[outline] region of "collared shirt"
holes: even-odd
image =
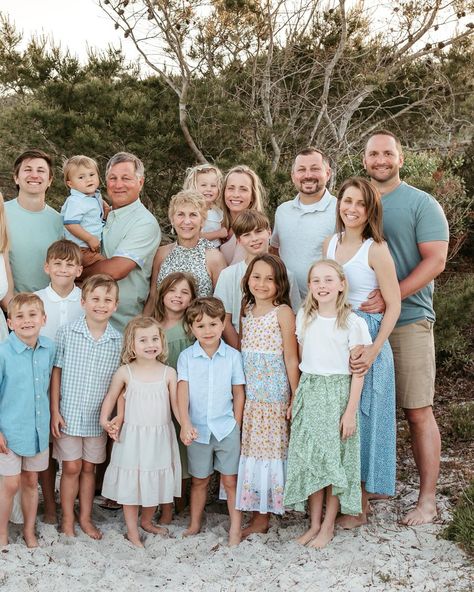
[[[48,247],[54,242],[63,238],[63,227],[61,215],[49,206],[45,205],[44,209],[39,211],[31,211],[24,208],[19,204],[17,198],[5,203],[5,211],[11,246],[9,254],[13,276],[15,292],[30,291],[35,291],[46,287],[49,282],[49,277],[44,271],[44,264]]]
[[[242,297],[243,297],[241,283],[247,269],[247,264],[244,260],[222,270],[219,276],[214,292],[214,296],[218,298],[223,302],[226,313],[231,314],[231,322],[238,334],[240,325],[240,317]],[[294,275],[289,269],[287,271],[290,289],[289,293],[291,306],[296,315],[301,304],[301,299],[297,283]]]
[[[245,385],[245,378],[241,354],[221,340],[219,347],[211,359],[197,341],[179,355],[177,367],[179,380],[188,381],[189,395],[189,415],[191,423],[198,431],[197,443],[209,444],[211,433],[219,442],[231,433],[236,424],[233,411],[232,398],[232,385]]]
[[[46,322],[45,326],[41,328],[40,334],[54,340],[57,332],[60,326],[67,324],[83,316],[83,310],[81,304],[81,290],[75,285],[73,289],[67,296],[63,297],[57,294],[50,284],[49,286],[36,292],[43,302],[46,315]]]
[[[310,205],[304,205],[300,203],[299,195],[294,199],[281,204],[276,210],[275,217],[274,229],[270,242],[271,246],[279,249],[279,255],[289,270],[295,274],[302,298],[307,294],[307,274],[312,263],[322,258],[322,246],[325,238],[332,235],[335,231],[337,199],[326,190],[320,201]]]
[[[129,320],[141,313],[149,293],[150,281],[154,256],[161,239],[161,231],[157,220],[138,199],[132,203],[109,213],[103,232],[103,252],[107,258],[118,257],[124,257],[130,259],[136,263],[136,267],[124,278],[118,281],[119,287],[119,305],[111,320],[116,329],[122,332]]]
[[[5,436],[8,448],[20,456],[31,457],[47,449],[49,442],[50,423],[49,400],[48,391],[55,350],[54,342],[46,337],[39,336],[35,348],[30,347],[21,340],[12,331],[6,341],[0,344],[0,432]]]
[[[96,237],[100,240],[102,235],[104,211],[102,198],[100,192],[96,191],[94,195],[87,195],[71,187],[70,194],[64,203],[61,209],[61,214],[63,217],[63,224],[78,224],[85,230]],[[81,247],[88,248],[88,244],[74,235],[64,228],[64,236]]]
[[[99,422],[101,406],[110,384],[113,375],[119,366],[122,341],[121,335],[109,323],[103,335],[97,340],[93,339],[88,327],[84,316],[70,324],[60,327],[56,336],[56,344],[57,348],[54,366],[61,368],[60,413],[67,425],[63,430],[64,433],[72,436],[93,437],[100,436],[103,432]]]

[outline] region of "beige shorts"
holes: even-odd
[[[105,433],[97,437],[86,437],[63,435],[59,438],[53,438],[53,457],[60,461],[73,461],[81,459],[94,464],[100,464],[106,460],[106,448],[107,436]]]
[[[397,400],[399,407],[407,409],[416,409],[433,405],[436,367],[435,366],[435,352],[433,330],[433,322],[426,320],[421,320],[394,329],[389,339],[394,359]]]
[[[20,456],[10,450],[8,453],[0,453],[0,475],[5,476],[14,476],[19,474],[23,471],[36,472],[40,472],[46,470],[49,464],[49,448],[31,457]]]

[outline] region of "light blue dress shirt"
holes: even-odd
[[[15,333],[11,333],[5,342],[0,344],[0,431],[6,439],[8,448],[20,456],[31,457],[47,449],[49,444],[50,421],[49,398],[49,385],[55,350],[54,342],[47,337],[39,336],[36,347],[32,348],[19,339]]]
[[[219,442],[231,433],[236,424],[234,416],[232,400],[232,385],[245,385],[245,378],[241,354],[221,340],[219,347],[211,359],[205,352],[197,341],[179,355],[177,367],[178,379],[189,382],[189,414],[192,425],[198,430],[198,437],[195,442],[209,444],[211,433]]]
[[[87,195],[71,187],[70,194],[64,203],[61,209],[61,214],[63,217],[63,224],[78,224],[85,230],[100,240],[101,240],[104,223],[103,219],[104,213],[102,198],[100,192],[97,190],[94,195]],[[85,248],[89,248],[88,244],[71,233],[65,227],[64,232],[65,238],[75,243],[80,247]]]

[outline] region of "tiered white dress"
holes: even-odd
[[[173,502],[173,498],[181,496],[181,468],[178,445],[174,426],[172,422],[168,391],[166,385],[166,366],[161,378],[153,382],[145,382],[135,379],[129,365],[126,366],[131,377],[125,394],[125,416],[119,442],[114,442],[110,463],[105,473],[102,492],[103,497],[116,500],[120,504],[152,507],[160,504]]]

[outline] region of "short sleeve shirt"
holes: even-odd
[[[325,238],[333,234],[335,230],[336,214],[336,199],[327,189],[321,199],[310,207],[301,204],[298,196],[292,200],[281,204],[276,210],[274,230],[270,242],[272,246],[279,249],[279,255],[289,270],[294,272],[302,298],[307,294],[307,274],[312,263],[322,258],[322,246]]]
[[[236,424],[233,411],[232,398],[232,385],[245,385],[245,378],[241,353],[221,341],[219,347],[211,359],[203,350],[198,341],[181,353],[178,359],[177,369],[178,373],[178,381],[182,380],[188,382],[189,394],[189,414],[191,422],[198,431],[197,442],[206,444],[210,442],[211,433],[219,442],[231,433]]]
[[[5,211],[11,246],[9,254],[13,277],[15,292],[29,291],[33,292],[46,287],[49,283],[49,278],[43,269],[47,250],[50,245],[63,237],[62,216],[47,204],[42,211],[31,211],[24,208],[19,204],[17,198],[5,203]]]
[[[418,247],[420,243],[435,241],[449,241],[449,229],[445,215],[440,205],[431,195],[402,182],[396,189],[382,197],[383,211],[383,227],[384,235],[395,264],[398,280],[405,279],[421,261],[421,257]],[[434,281],[430,283],[414,294],[402,300],[401,312],[397,326],[408,324],[424,319],[435,321],[435,315],[433,304]]]
[[[161,231],[157,220],[143,205],[139,199],[132,203],[109,213],[103,232],[103,250],[106,258],[121,257],[130,259],[136,263],[136,267],[124,278],[118,281],[119,289],[119,302],[118,307],[111,320],[115,328],[122,333],[128,321],[141,313],[149,292],[151,275],[154,256],[161,239]]]
[[[38,337],[36,348],[29,347],[12,332],[6,340],[0,344],[0,431],[6,438],[8,447],[19,456],[31,457],[47,449],[49,444],[50,421],[49,400],[49,385],[55,350],[54,342],[43,336]]]
[[[357,345],[370,345],[372,341],[366,321],[354,313],[349,314],[345,328],[337,327],[337,319],[333,317],[325,317],[318,315],[305,326],[303,310],[300,310],[296,318],[296,332],[299,343],[302,347],[302,358],[299,366],[302,372],[321,375],[344,375],[351,374],[349,364],[350,350]]]
[[[99,191],[90,196],[71,188],[70,194],[61,208],[61,212],[64,225],[69,224],[78,224],[85,230],[94,236],[101,240],[103,225],[103,217],[104,215],[102,199]],[[75,243],[84,248],[88,248],[88,244],[84,241],[76,237],[65,228],[64,233],[65,237]]]
[[[83,316],[83,310],[81,304],[81,290],[75,285],[73,289],[66,297],[62,297],[55,292],[50,284],[45,288],[36,292],[43,302],[46,315],[46,324],[41,329],[40,334],[54,340],[59,327],[74,321]]]
[[[61,368],[60,413],[67,425],[63,430],[65,434],[73,436],[92,437],[100,436],[103,432],[99,421],[101,406],[109,387],[113,375],[119,366],[122,341],[121,335],[109,323],[103,335],[97,341],[91,336],[84,316],[73,323],[60,327],[56,336],[56,345],[57,349],[54,362],[54,366]]]

